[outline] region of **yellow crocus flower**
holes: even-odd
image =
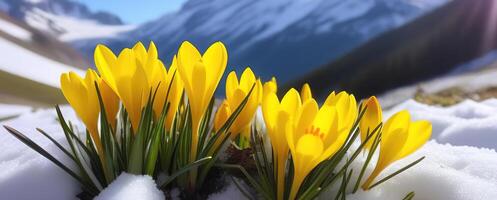
[[[161,61],[157,59],[157,51],[154,42],[150,44],[148,51],[145,51],[143,44],[138,43],[131,49],[127,48],[121,51],[117,58],[110,49],[103,45],[98,45],[95,51],[95,63],[97,68],[105,82],[109,85],[120,98],[129,115],[134,132],[136,133],[140,122],[142,109],[146,104],[149,99],[149,94],[153,93],[159,82],[165,81],[164,67]]]
[[[432,126],[429,121],[423,120],[412,122],[410,120],[410,115],[408,111],[404,110],[395,114],[386,122],[382,132],[382,138],[380,142],[380,154],[375,168],[367,180],[362,186],[363,190],[368,190],[374,179],[388,166],[394,162],[403,158],[414,152],[427,142],[431,135],[432,130]]]
[[[204,114],[221,78],[224,73],[227,63],[228,56],[224,44],[220,42],[216,42],[209,47],[203,55],[189,42],[185,41],[180,47],[178,53],[178,71],[185,88],[191,108],[192,124],[192,147],[190,156],[190,160],[194,161],[196,158],[200,123]]]
[[[61,89],[63,94],[71,106],[75,111],[78,117],[82,120],[85,125],[93,140],[99,153],[103,152],[100,139],[98,131],[98,118],[100,110],[99,102],[96,89],[95,84],[98,79],[98,75],[92,69],[88,69],[84,78],[82,78],[74,72],[64,73],[60,76]]]
[[[235,111],[249,93],[254,84],[254,88],[244,107],[231,126],[229,132],[231,132],[231,139],[233,139],[243,132],[245,134],[242,136],[248,139],[250,137],[247,135],[250,131],[250,124],[260,103],[260,101],[262,94],[262,85],[259,79],[256,79],[254,74],[250,68],[246,68],[242,74],[239,81],[236,74],[233,70],[228,76],[226,83],[226,99],[227,103],[230,107],[230,111]]]
[[[289,149],[285,133],[287,132],[287,126],[289,126],[293,116],[301,107],[301,100],[298,91],[291,89],[285,94],[280,103],[277,96],[274,92],[269,92],[264,96],[262,104],[262,111],[266,127],[267,134],[268,134],[272,145],[274,158],[272,159],[276,162],[273,163],[277,182],[277,199],[283,199],[284,190],[286,162],[288,158],[288,153]]]
[[[359,127],[361,136],[361,141],[364,142],[367,137],[367,134],[371,134],[371,133],[382,121],[382,109],[380,104],[375,96],[371,96],[369,99],[362,103],[362,107],[366,108],[366,110],[364,114],[359,123]],[[372,137],[364,147],[364,149],[370,149],[374,140],[375,136],[373,135]],[[375,135],[381,131],[379,130],[375,132]]]
[[[104,80],[99,77],[98,78],[98,85],[103,102],[106,114],[106,117],[114,131],[116,130],[116,125],[117,121],[116,116],[119,110],[119,98],[117,95]]]
[[[307,100],[312,98],[312,94],[311,89],[308,83],[305,83],[302,87],[301,91],[300,92],[301,97],[303,102],[305,102]]]
[[[348,132],[340,130],[341,126],[339,122],[348,121],[343,119],[345,115],[339,114],[340,110],[337,106],[329,104],[325,104],[320,108],[315,100],[311,98],[304,102],[295,119],[292,128],[287,129],[286,138],[291,152],[294,165],[294,176],[290,193],[290,199],[295,199],[301,185],[305,178],[318,164],[334,155],[344,143],[347,137]]]

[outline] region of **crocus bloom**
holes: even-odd
[[[216,42],[209,47],[203,55],[189,42],[183,42],[178,51],[178,71],[185,88],[191,108],[192,124],[192,147],[190,156],[190,160],[193,161],[196,157],[199,133],[198,133],[200,124],[203,116],[206,112],[209,103],[226,68],[228,55],[225,46],[220,42]]]
[[[364,142],[368,135],[369,134],[382,122],[382,109],[376,97],[372,95],[369,99],[364,102],[363,101],[363,106],[366,110],[359,124],[360,131],[361,137],[361,141]],[[364,147],[364,149],[370,149],[372,145],[375,136],[373,135],[372,137]],[[379,130],[375,132],[375,135],[381,131]]]
[[[254,87],[252,92],[248,98],[247,102],[242,110],[235,120],[230,128],[231,136],[232,139],[236,137],[242,132],[248,134],[250,129],[250,124],[260,103],[260,101],[262,94],[262,85],[259,79],[256,79],[254,74],[250,68],[246,68],[242,74],[239,81],[236,74],[234,71],[229,74],[227,78],[226,85],[226,99],[227,103],[230,107],[230,111],[235,111],[249,93],[253,85]],[[248,139],[248,135],[242,135],[245,137]]]
[[[129,115],[134,132],[136,133],[140,122],[142,109],[145,105],[149,98],[149,95],[161,80],[163,65],[161,61],[157,59],[157,51],[155,46],[152,42],[149,47],[148,51],[144,51],[143,44],[139,43],[131,49],[127,48],[121,51],[117,58],[112,51],[103,45],[98,45],[95,51],[95,60],[96,66],[102,77],[106,82],[115,92],[120,98]]]
[[[380,144],[380,154],[375,168],[362,187],[365,190],[369,189],[372,182],[388,165],[407,156],[415,151],[428,141],[431,135],[432,130],[432,126],[430,122],[423,120],[412,122],[410,120],[410,115],[408,111],[404,110],[393,115],[385,124],[382,133]]]
[[[98,131],[98,118],[100,110],[99,102],[95,85],[98,79],[98,75],[92,69],[88,69],[84,78],[82,78],[74,72],[64,73],[60,76],[61,88],[62,92],[65,97],[71,106],[75,111],[78,117],[82,120],[95,143],[97,149],[100,154],[102,150],[101,142]]]
[[[287,132],[287,126],[289,126],[293,116],[301,107],[301,100],[298,92],[294,89],[290,89],[285,95],[280,103],[277,96],[274,92],[269,92],[264,96],[262,104],[262,111],[266,127],[267,133],[268,134],[272,145],[273,151],[274,168],[277,182],[277,192],[278,196],[277,199],[283,199],[284,187],[285,180],[284,179],[286,166],[286,162],[288,158],[288,153],[289,149],[285,133]]]
[[[298,191],[304,179],[319,163],[335,154],[344,143],[349,132],[339,130],[341,127],[339,122],[348,120],[341,117],[346,116],[338,112],[344,109],[337,106],[345,106],[340,104],[333,105],[329,104],[325,104],[320,108],[315,100],[311,98],[305,101],[298,113],[292,126],[286,133],[286,138],[291,152],[294,165],[294,176],[289,199],[295,199]]]

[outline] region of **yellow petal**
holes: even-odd
[[[363,103],[363,108],[364,106],[366,110],[359,124],[361,135],[361,141],[364,142],[367,137],[367,135],[371,133],[382,121],[382,110],[380,105],[378,101],[374,95],[367,100]],[[372,137],[364,147],[364,149],[370,149],[375,136],[372,136]],[[375,135],[380,132],[376,131]]]
[[[291,88],[287,93],[286,93],[281,102],[282,109],[285,110],[290,113],[294,113],[298,110],[300,109],[302,103],[301,102],[300,96],[296,89]]]
[[[219,107],[216,113],[214,120],[214,130],[215,132],[219,131],[221,127],[225,124],[227,120],[230,116],[232,114],[231,111],[230,107],[227,101],[225,99]]]
[[[412,153],[418,149],[428,141],[431,136],[432,128],[432,126],[430,122],[424,120],[420,120],[422,121],[412,122],[409,126],[408,137],[404,146],[398,155],[396,159],[401,159],[407,156]]]
[[[229,73],[227,78],[226,81],[226,96],[227,98],[231,98],[233,95],[235,91],[238,87],[239,86],[238,79],[235,72],[233,71]]]
[[[308,99],[312,98],[312,93],[310,87],[308,83],[305,83],[302,87],[300,94],[303,102],[304,102]]]
[[[106,81],[113,90],[116,91],[116,88],[114,76],[114,71],[116,67],[117,69],[117,59],[113,52],[108,48],[102,44],[98,44],[96,48],[94,54],[94,60],[96,67],[98,70],[103,80]]]

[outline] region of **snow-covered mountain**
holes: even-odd
[[[91,56],[96,42],[103,42],[108,44],[115,50],[132,45],[136,40],[148,41],[153,39],[161,50],[162,57],[168,62],[180,43],[184,40],[189,40],[204,49],[211,43],[218,40],[222,41],[227,45],[230,56],[230,64],[232,68],[239,69],[249,65],[264,78],[276,75],[280,81],[286,81],[338,57],[381,33],[396,28],[425,13],[443,4],[449,0],[270,0],[189,0],[178,11],[164,15],[158,19],[145,24],[128,33],[116,38],[95,40],[90,42],[87,39],[74,44]]]
[[[135,27],[134,25],[124,25],[120,18],[110,13],[104,12],[92,12],[84,5],[71,0],[0,0],[0,11],[4,12],[16,19],[25,22],[32,27],[50,34],[58,38],[63,41],[68,41],[104,37],[111,37],[125,31],[129,31]]]

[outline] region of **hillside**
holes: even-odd
[[[484,56],[497,48],[497,35],[494,34],[497,21],[497,0],[456,0],[396,30],[383,34],[337,60],[325,65],[295,81],[291,82],[287,87],[297,87],[305,82],[309,82],[315,89],[317,95],[322,97],[330,88],[349,91],[362,97],[369,95],[381,93],[399,86],[411,84],[446,74],[454,70],[459,66],[472,60]]]
[[[24,104],[36,106],[41,106],[52,105],[56,103],[64,103],[65,101],[59,90],[59,77],[60,73],[72,70],[81,73],[83,68],[90,66],[74,49],[43,33],[11,18],[0,13],[0,55],[2,55],[2,59],[0,59],[0,103],[19,104]]]

